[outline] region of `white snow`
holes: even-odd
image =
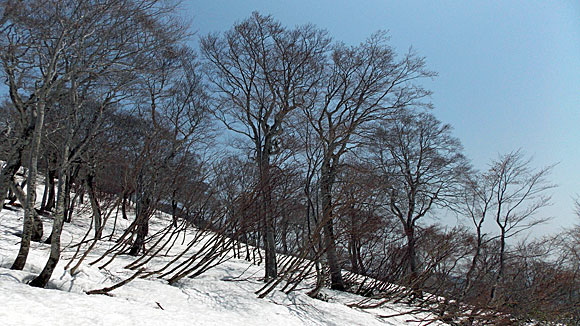
[[[306,290],[297,291],[287,295],[280,291],[275,291],[264,299],[258,299],[254,292],[262,286],[263,267],[251,265],[243,260],[231,259],[194,279],[184,278],[173,286],[158,278],[137,279],[111,292],[111,296],[99,295],[88,295],[84,292],[112,285],[133,275],[134,271],[123,268],[135,258],[121,255],[104,269],[88,265],[115,242],[102,241],[87,258],[73,276],[64,267],[75,252],[75,245],[82,239],[89,227],[90,215],[87,208],[73,218],[73,222],[65,225],[62,238],[63,254],[47,289],[33,288],[26,284],[42,269],[47,259],[50,245],[33,243],[24,271],[13,271],[9,269],[18,251],[20,238],[16,234],[21,232],[23,213],[20,209],[15,211],[4,209],[0,214],[0,325],[191,325],[412,325],[427,324],[419,320],[429,317],[423,314],[381,318],[377,316],[395,314],[413,309],[405,305],[389,305],[365,311],[348,307],[347,303],[359,302],[363,298],[353,294],[324,290],[329,302],[313,299],[305,294]],[[166,257],[156,258],[147,264],[148,269],[161,266],[181,250],[181,238]],[[150,235],[171,222],[167,216],[159,213],[151,222]],[[50,234],[51,218],[44,218],[44,239]],[[118,218],[117,232],[121,232],[130,222]],[[105,235],[111,233],[112,221],[108,220]],[[185,244],[196,230],[190,230],[186,237]]]

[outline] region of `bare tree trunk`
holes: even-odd
[[[357,256],[358,252],[356,248],[356,240],[354,234],[351,234],[351,236],[349,242],[349,249],[350,257],[352,272],[358,274],[360,274],[360,270],[358,264],[359,260]]]
[[[2,168],[0,172],[0,211],[3,209],[5,197],[11,186],[12,181],[15,175],[22,164],[22,155],[24,150],[30,143],[33,136],[34,124],[29,124],[22,133],[16,135],[19,137],[12,146],[5,165]]]
[[[10,184],[12,179],[20,167],[21,165],[21,159],[22,153],[20,152],[16,158],[9,158],[7,162],[2,169],[0,173],[0,194],[1,200],[0,211],[3,207],[4,201],[8,192],[10,188]]]
[[[129,255],[136,256],[143,250],[144,252],[145,244],[145,239],[148,233],[148,217],[143,215],[138,215],[138,220],[136,230],[136,237],[133,243],[129,252]]]
[[[285,217],[282,221],[281,226],[281,232],[282,250],[285,255],[289,254],[288,253],[287,233],[288,231],[288,221]]]
[[[94,223],[93,222],[95,233],[95,237],[96,239],[100,238],[101,234],[102,223],[101,210],[97,200],[94,188],[94,175],[91,170],[87,175],[85,180],[85,184],[90,201],[93,215],[93,219]]]
[[[324,157],[321,173],[321,191],[323,214],[322,223],[324,223],[324,244],[326,248],[326,256],[330,271],[331,283],[331,288],[337,290],[345,290],[345,287],[341,272],[341,269],[336,249],[336,242],[333,227],[332,186],[334,182],[334,172],[329,157]]]
[[[30,121],[34,124],[34,129],[29,156],[28,181],[25,211],[22,236],[20,248],[16,259],[12,266],[12,269],[17,270],[22,270],[26,262],[30,246],[33,230],[33,223],[35,211],[36,193],[36,182],[38,161],[38,157],[40,149],[42,130],[44,122],[45,108],[44,103],[37,103],[35,109],[31,111]],[[4,199],[5,191],[2,194],[2,202]]]
[[[417,265],[416,251],[415,244],[416,241],[413,227],[408,227],[405,231],[407,239],[407,253],[409,273],[409,281],[411,285],[415,284],[418,276]]]
[[[38,287],[45,287],[48,282],[49,281],[60,258],[61,244],[61,236],[64,222],[66,218],[66,210],[67,206],[66,199],[70,191],[67,185],[70,185],[70,168],[71,168],[69,160],[71,148],[70,149],[69,141],[66,141],[64,146],[61,164],[58,170],[58,190],[52,231],[49,238],[51,246],[49,257],[45,266],[41,272],[30,284],[31,286]]]
[[[73,184],[76,180],[78,176],[80,169],[80,165],[76,164],[70,169],[68,174],[66,187],[65,198],[67,207],[65,217],[65,221],[69,224],[72,220],[72,216],[74,212],[75,206],[78,198],[83,195],[83,188],[78,189],[73,198],[70,197]]]
[[[33,212],[33,226],[31,238],[31,241],[36,242],[40,242],[43,235],[43,226],[42,222],[35,209]],[[21,187],[17,182],[13,181],[11,185],[12,192],[14,193],[18,200],[23,206],[26,201],[26,195]]]
[[[173,227],[177,227],[178,226],[177,221],[177,214],[178,204],[176,198],[176,192],[175,189],[172,193],[171,208],[172,206],[172,223]]]
[[[317,298],[321,290],[324,286],[324,281],[325,277],[324,275],[323,268],[320,263],[319,260],[320,260],[317,256],[314,263],[317,277],[317,279],[316,284],[314,288],[308,292],[307,291],[307,295],[313,298]]]
[[[70,191],[70,182],[71,184],[70,176],[70,172],[66,166],[65,168],[65,161],[63,163],[57,172],[55,172],[59,174],[58,191],[57,196],[62,194],[63,207],[62,208],[63,221],[67,222],[71,208]],[[51,244],[53,240],[53,234],[55,230],[54,226],[51,233],[47,238],[44,243],[47,244]],[[57,212],[58,198],[56,198],[54,210],[55,210],[54,216]],[[64,149],[68,154],[70,148],[67,144]],[[66,180],[66,182],[61,185],[61,179]],[[66,164],[68,167],[68,162]]]
[[[47,177],[47,181],[48,193],[45,205],[42,210],[46,211],[50,211],[54,209],[55,205],[55,197],[56,193],[55,188],[55,184],[56,170],[52,169],[49,169],[48,172]]]
[[[263,237],[264,241],[265,261],[265,282],[277,278],[276,248],[275,247],[275,218],[272,211],[272,199],[270,174],[269,153],[262,153],[262,157],[260,159],[260,181],[262,197],[262,212],[264,227]],[[270,146],[268,141],[266,147]]]
[[[360,240],[358,240],[355,242],[356,246],[355,244],[356,257],[358,261],[358,265],[359,273],[360,274],[364,276],[367,276],[367,271],[361,255],[361,249]]]
[[[51,248],[49,258],[41,273],[30,283],[31,286],[38,287],[45,287],[49,280],[60,258],[60,240],[65,217],[64,214],[65,185],[68,177],[66,172],[61,171],[59,174],[58,193],[57,197],[55,214],[54,215],[53,230],[51,234]]]
[[[277,265],[276,261],[275,238],[275,231],[274,220],[266,214],[266,218],[264,232],[265,265],[266,273],[265,280],[268,281],[277,278]]]
[[[44,191],[41,208],[40,211],[50,211],[54,208],[55,204],[55,180],[57,171],[55,167],[58,164],[55,153],[50,152],[46,155],[50,156],[46,160],[45,188]]]
[[[247,261],[251,261],[251,255],[250,251],[249,240],[247,231],[242,234],[243,240],[245,244],[246,254],[245,260]]]
[[[47,199],[48,195],[49,185],[48,176],[49,168],[48,163],[48,159],[46,159],[46,166],[44,182],[44,189],[40,207],[40,211],[44,211],[45,209]]]
[[[422,285],[419,281],[418,265],[416,251],[416,241],[415,230],[414,226],[407,225],[405,228],[405,234],[407,238],[407,248],[408,270],[408,283],[412,290],[411,300],[423,297],[423,293],[421,289]],[[411,207],[410,212],[414,211]],[[409,214],[412,216],[412,213]]]
[[[145,239],[148,233],[149,212],[150,208],[151,202],[146,192],[139,191],[136,200],[136,234],[135,239],[131,247],[129,254],[134,256],[138,255],[145,246]]]
[[[355,213],[350,214],[350,234],[348,246],[349,253],[350,257],[352,272],[357,273],[355,274],[360,274],[359,262],[360,258],[358,247],[357,238],[356,231],[357,233],[356,218]],[[354,212],[354,207],[355,206],[351,205],[352,212]]]
[[[473,274],[477,265],[477,262],[481,253],[482,239],[481,233],[481,229],[479,226],[477,229],[477,242],[475,252],[473,257],[468,271],[466,275],[466,280],[464,288],[462,292],[462,299],[466,296],[470,289],[472,285],[472,282]]]
[[[13,191],[11,187],[9,190],[6,198],[8,201],[7,205],[12,205],[16,202],[17,198],[16,194]]]
[[[64,207],[63,209],[64,221],[67,221],[69,216],[69,212],[71,204],[70,191],[70,174],[67,170],[66,175],[67,173],[67,181],[63,186],[64,197],[63,199]],[[60,188],[59,191],[61,191]]]
[[[126,220],[128,219],[126,211],[127,203],[127,199],[129,195],[128,193],[124,192],[123,192],[122,196],[123,196],[122,200],[121,209],[122,214],[122,218]]]
[[[65,217],[65,222],[69,223],[72,221],[72,217],[74,213],[78,199],[81,195],[81,193],[79,192],[75,193],[74,197],[71,200],[70,195],[70,187],[68,187],[67,196],[68,196],[68,200],[70,204],[69,208],[67,210],[66,219]]]
[[[499,285],[502,280],[505,266],[505,250],[506,244],[505,242],[506,232],[504,227],[501,227],[500,240],[499,262],[499,266],[495,281],[490,291],[490,301],[496,301],[498,297],[497,293],[497,289]]]

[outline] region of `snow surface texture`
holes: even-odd
[[[13,271],[9,269],[18,252],[23,215],[23,210],[3,210],[0,214],[0,325],[167,325],[388,325],[419,325],[421,319],[428,319],[426,315],[405,315],[387,318],[377,317],[396,314],[412,309],[404,305],[387,305],[379,308],[364,310],[351,308],[346,305],[362,300],[361,296],[324,289],[324,294],[329,298],[328,302],[310,298],[305,294],[306,290],[297,291],[288,295],[276,290],[262,300],[253,293],[262,286],[263,267],[255,266],[244,260],[231,259],[193,279],[185,278],[172,287],[165,281],[154,278],[137,279],[111,292],[111,296],[99,295],[88,295],[84,292],[113,285],[133,275],[134,271],[123,268],[135,258],[121,255],[105,268],[99,269],[97,264],[92,266],[88,265],[115,243],[103,240],[91,253],[73,276],[64,267],[75,252],[74,246],[82,239],[89,227],[91,210],[86,207],[74,215],[73,222],[65,225],[62,237],[63,253],[47,289],[32,288],[26,284],[41,271],[48,257],[50,245],[33,242],[24,271]],[[148,270],[161,266],[175,256],[183,247],[180,242],[165,256],[153,260],[147,264]],[[169,216],[158,214],[151,220],[150,235],[154,233],[170,223]],[[50,233],[52,219],[43,217],[45,239]],[[116,230],[120,233],[131,222],[118,218]],[[107,235],[112,231],[111,219],[102,234]],[[195,230],[191,230],[185,237],[185,244]]]

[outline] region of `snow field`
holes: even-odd
[[[107,287],[126,279],[136,272],[123,268],[136,258],[120,254],[111,264],[102,269],[97,268],[107,260],[94,265],[89,265],[115,243],[111,241],[100,241],[74,274],[64,268],[76,251],[75,245],[83,238],[90,225],[90,209],[85,208],[76,213],[72,222],[65,225],[62,237],[62,256],[47,289],[32,288],[25,284],[41,271],[48,256],[50,245],[39,243],[33,243],[24,271],[13,271],[9,269],[18,251],[23,214],[22,209],[10,210],[4,209],[0,214],[0,325],[231,325],[419,325],[427,315],[406,315],[389,318],[377,317],[396,314],[412,308],[404,305],[389,305],[365,311],[348,307],[347,304],[362,300],[361,296],[324,289],[324,294],[329,298],[328,302],[313,299],[305,294],[306,290],[294,292],[288,295],[280,291],[274,291],[264,299],[260,299],[253,293],[262,286],[263,267],[252,265],[244,260],[230,259],[195,278],[184,278],[172,286],[167,281],[151,277],[144,279],[138,278],[106,295],[86,295],[86,291]],[[164,265],[185,248],[197,230],[190,229],[176,241],[176,245],[165,256],[157,257],[145,265],[147,270],[157,269]],[[169,216],[159,213],[151,219],[150,234],[155,234],[170,223]],[[117,219],[116,236],[120,235],[134,217],[129,215],[129,220]],[[44,239],[50,234],[52,219],[44,217]],[[111,216],[103,233],[105,240],[112,230],[113,216]],[[199,248],[203,240],[193,248]],[[189,252],[181,260],[190,256]]]

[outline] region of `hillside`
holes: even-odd
[[[428,319],[426,315],[401,315],[384,319],[378,316],[396,315],[412,309],[404,305],[390,305],[364,311],[348,307],[347,304],[360,301],[362,297],[351,294],[327,290],[323,290],[329,302],[310,298],[305,293],[307,289],[296,291],[288,295],[276,290],[262,300],[253,293],[262,286],[263,268],[238,259],[231,259],[195,278],[184,278],[173,286],[154,278],[136,279],[106,295],[89,295],[84,292],[110,286],[130,277],[135,272],[124,268],[134,257],[120,256],[104,269],[89,265],[115,243],[107,237],[112,231],[110,222],[103,233],[108,241],[102,240],[72,275],[64,268],[74,255],[78,244],[88,230],[90,220],[89,209],[85,208],[64,227],[62,257],[47,289],[32,288],[25,283],[39,273],[46,260],[50,245],[34,242],[24,271],[13,271],[9,268],[18,250],[23,214],[22,209],[4,210],[0,213],[0,301],[0,325],[239,325],[396,325],[421,324],[421,319]],[[197,230],[190,229],[166,255],[148,263],[145,268],[152,269],[175,257]],[[157,214],[151,221],[150,234],[154,234],[170,223],[169,217],[163,214]],[[119,234],[131,222],[131,215],[129,220],[118,219],[115,234]],[[49,234],[52,221],[49,217],[43,217],[44,227],[44,238]]]

